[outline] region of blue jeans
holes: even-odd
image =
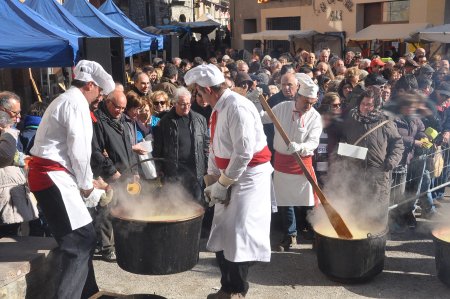
[[[297,234],[296,220],[295,211],[294,207],[290,206],[291,207],[279,207],[279,208],[281,215],[282,220],[283,232],[289,236],[296,236]]]

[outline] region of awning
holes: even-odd
[[[450,43],[450,24],[445,24],[438,26],[432,27],[419,31],[416,35],[422,40],[433,42],[448,43]]]
[[[349,40],[354,41],[368,41],[372,40],[391,41],[397,41],[401,42],[406,41],[413,41],[410,36],[430,26],[429,24],[425,23],[409,23],[407,24],[382,24],[372,25],[359,31],[349,38]]]
[[[310,30],[268,30],[259,32],[255,33],[251,33],[243,34],[241,36],[242,40],[282,40],[289,41],[291,35],[294,36],[308,34],[310,34],[310,32],[314,32],[317,33],[317,32]]]

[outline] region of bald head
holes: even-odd
[[[127,104],[127,100],[125,95],[123,91],[118,90],[114,90],[111,94],[109,94],[106,102],[106,106],[109,113],[112,117],[112,118],[119,119],[125,109]]]
[[[149,77],[146,73],[142,72],[137,75],[134,85],[142,94],[146,95],[149,93],[150,89],[150,82]]]
[[[285,73],[281,78],[281,86],[282,92],[285,97],[289,99],[294,99],[296,93],[297,93],[299,86],[299,82],[295,75],[296,74],[289,73]]]

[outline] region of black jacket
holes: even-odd
[[[110,178],[117,171],[126,176],[132,174],[132,172],[124,173],[129,167],[137,162],[137,157],[132,150],[129,128],[125,123],[125,116],[122,115],[119,122],[115,122],[108,113],[104,102],[99,103],[99,109],[94,113],[96,118],[93,124],[93,138],[92,147],[91,166],[95,177],[96,176],[100,176],[105,179]]]
[[[178,132],[175,108],[172,108],[160,121],[155,134],[153,157],[163,158],[176,163],[178,162],[178,154],[179,150],[178,143]],[[191,110],[189,114],[191,121],[190,131],[193,137],[194,147],[195,169],[197,178],[201,178],[206,173],[208,156],[209,135],[206,120],[203,116]],[[176,175],[176,168],[174,163],[166,162],[162,164],[163,171],[166,176],[172,176]],[[160,167],[162,165],[158,163]]]
[[[264,132],[267,138],[267,142],[268,146],[272,153],[274,152],[273,143],[275,131],[274,126],[271,122],[270,124],[264,124],[263,126]],[[288,101],[292,100],[284,96],[284,95],[281,91],[269,98],[268,103],[271,108],[272,108],[278,104],[284,102],[284,101]]]

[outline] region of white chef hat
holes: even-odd
[[[103,93],[107,95],[112,92],[115,88],[115,83],[111,75],[106,72],[100,64],[94,61],[84,60],[79,61],[74,70],[75,80],[87,82],[94,82],[98,86],[103,89]]]
[[[304,96],[308,98],[317,98],[319,89],[318,85],[315,83],[309,75],[303,73],[299,73],[295,75],[296,77],[299,81],[300,86],[298,92],[298,94]]]
[[[202,87],[209,87],[218,85],[226,81],[223,74],[216,66],[212,64],[206,65],[200,65],[190,70],[185,74],[184,79],[186,85],[190,85],[195,83]]]

